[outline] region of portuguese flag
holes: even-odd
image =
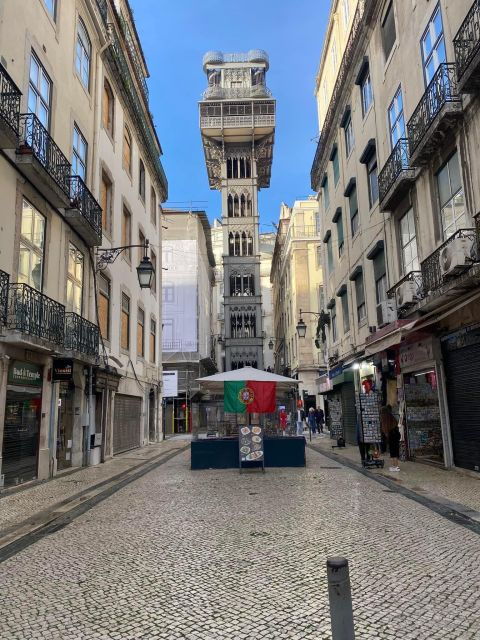
[[[242,381],[233,381],[231,382],[224,382],[224,411],[230,413],[271,413],[275,412],[276,386],[276,382]]]

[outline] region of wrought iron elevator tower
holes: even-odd
[[[262,50],[251,50],[246,53],[225,54],[215,51],[204,54],[203,67],[208,79],[208,86],[200,103],[200,126],[210,188],[221,191],[223,236],[225,367],[227,371],[249,365],[263,369],[263,339],[259,236],[258,191],[269,186],[270,180],[275,124],[275,102],[266,86],[265,77],[269,67],[268,55]]]

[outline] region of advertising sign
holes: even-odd
[[[73,379],[73,359],[53,359],[52,376],[52,381],[69,381]]]
[[[239,429],[239,440],[240,462],[246,462],[257,461],[262,462],[264,456],[263,433],[261,426],[251,426],[245,425]]]
[[[42,386],[42,371],[41,366],[31,363],[14,360],[9,367],[8,378],[8,383],[13,384],[40,387]]]
[[[178,397],[178,371],[163,371],[162,376],[163,381],[162,396],[165,397]]]

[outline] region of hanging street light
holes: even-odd
[[[270,350],[273,350],[274,344],[272,337],[268,343],[268,346]]]
[[[296,326],[297,333],[299,338],[304,339],[306,335],[307,326],[302,317],[301,316]]]
[[[155,274],[155,269],[148,254],[149,246],[149,240],[146,238],[143,244],[135,244],[118,247],[106,248],[97,248],[97,257],[96,272],[104,270],[108,265],[113,263],[121,253],[132,248],[144,248],[144,255],[136,269],[140,288],[145,289],[151,288]]]
[[[140,263],[137,267],[137,272],[140,288],[145,289],[151,288],[155,274],[155,271],[152,263],[150,258],[145,254]]]

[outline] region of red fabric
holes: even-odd
[[[276,408],[276,383],[270,382],[247,381],[245,386],[249,388],[253,391],[254,397],[253,401],[247,404],[247,413],[274,413]]]

